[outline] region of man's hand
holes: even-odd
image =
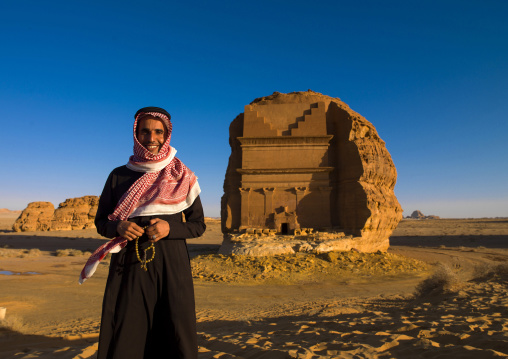
[[[145,232],[143,228],[139,226],[135,223],[127,221],[120,221],[117,225],[117,231],[120,236],[130,241],[135,239],[143,235]]]
[[[149,221],[150,225],[146,228],[145,232],[151,242],[156,242],[161,239],[169,235],[170,229],[169,223],[168,222],[158,218],[156,218]]]

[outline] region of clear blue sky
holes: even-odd
[[[0,89],[2,170],[0,177],[0,208],[23,209],[31,201],[52,201],[56,206],[67,198],[100,194],[108,174],[114,167],[125,164],[132,151],[132,123],[134,111],[145,106],[165,107],[173,116],[172,144],[178,151],[177,156],[199,176],[206,216],[219,216],[223,180],[229,156],[228,124],[255,98],[278,92],[313,90],[340,99],[373,123],[391,154],[399,174],[395,192],[407,216],[414,210],[446,217],[508,216],[508,1],[497,0],[383,1],[190,1],[43,1],[5,0],[0,3]]]

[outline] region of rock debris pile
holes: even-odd
[[[397,276],[402,274],[419,275],[426,272],[429,268],[427,264],[417,260],[383,252],[371,253],[364,253],[353,251],[346,252],[330,252],[319,254],[306,253],[300,252],[293,255],[276,255],[259,257],[240,255],[225,256],[221,255],[200,255],[191,260],[192,269],[195,280],[236,283],[256,282],[260,283],[267,282],[286,284],[311,281],[336,280],[346,281],[353,276],[358,277],[368,277],[376,275]]]

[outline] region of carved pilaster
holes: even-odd
[[[321,186],[320,185],[319,190],[324,193],[326,192],[330,193],[333,188],[330,186]]]
[[[249,227],[249,207],[251,188],[239,188],[240,193],[241,197],[241,212],[240,229],[244,229]]]
[[[272,187],[270,188],[263,188],[263,192],[265,196],[265,206],[264,210],[265,216],[267,216],[274,211],[273,204],[273,197],[275,189],[276,188]]]
[[[330,194],[331,196],[332,187],[326,186],[321,186],[323,187],[318,187],[320,194],[323,211],[323,226],[327,227],[331,227],[330,200],[331,202]]]
[[[308,191],[308,187],[294,187],[294,191],[296,195],[296,203],[297,209],[299,204],[299,203],[307,193]]]

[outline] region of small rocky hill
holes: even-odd
[[[22,211],[14,210],[10,210],[6,208],[0,208],[0,214],[17,214],[15,213],[20,214],[21,212]]]
[[[412,215],[405,218],[416,219],[440,219],[440,217],[435,215],[424,215],[421,211],[417,210],[416,210],[411,214]]]

